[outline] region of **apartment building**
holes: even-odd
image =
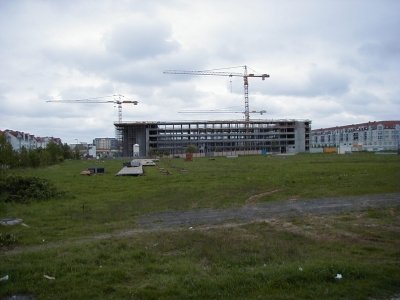
[[[399,149],[400,137],[400,121],[376,121],[372,122],[333,127],[329,128],[316,129],[311,131],[311,148],[336,147],[346,147],[355,151],[396,151]]]
[[[111,157],[116,156],[119,150],[119,143],[117,139],[115,138],[96,138],[93,140],[93,144],[96,150],[97,155],[101,156],[102,157]]]
[[[62,143],[60,138],[48,137],[36,137],[33,135],[28,133],[6,129],[3,132],[7,140],[11,145],[14,151],[19,151],[23,148],[29,150],[33,149],[46,148],[49,143],[52,142],[59,144]]]

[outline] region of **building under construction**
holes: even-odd
[[[248,121],[242,120],[219,120],[215,121],[152,121],[115,123],[116,129],[122,138],[122,156],[133,156],[134,144],[139,145],[140,156],[144,157],[157,154],[172,155],[179,155],[184,154],[189,146],[195,147],[200,155],[209,156],[248,154],[285,153],[309,152],[311,120],[252,120]]]

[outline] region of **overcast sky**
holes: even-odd
[[[118,118],[117,108],[112,103],[98,104],[75,104],[47,103],[46,100],[70,100],[102,97],[121,94],[124,100],[138,100],[139,105],[123,105],[123,121],[243,119],[244,114],[185,114],[180,112],[186,110],[206,110],[227,109],[240,112],[244,110],[243,78],[162,74],[164,70],[206,70],[247,65],[252,73],[267,73],[271,77],[263,81],[259,78],[249,78],[249,94],[250,110],[267,110],[265,115],[251,114],[252,119],[310,119],[314,129],[318,128],[381,120],[400,120],[400,1],[394,0],[225,0],[186,1],[182,0],[138,1],[72,0],[30,0],[24,1],[0,0],[0,130],[10,129],[28,132],[35,135],[60,137],[65,143],[90,142],[97,137],[114,137],[114,123]],[[228,71],[243,73],[243,67]]]

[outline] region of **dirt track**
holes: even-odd
[[[371,195],[331,198],[325,198],[305,200],[290,200],[255,204],[251,204],[236,208],[220,209],[199,209],[179,212],[175,211],[171,211],[149,214],[138,217],[138,224],[136,228],[112,233],[99,234],[77,239],[17,248],[8,251],[0,252],[0,255],[12,255],[29,252],[38,252],[42,250],[60,248],[64,246],[75,245],[79,245],[94,241],[115,238],[126,237],[148,232],[169,231],[175,231],[185,229],[193,229],[197,226],[200,229],[206,229],[239,226],[244,224],[267,220],[297,216],[314,216],[331,215],[350,212],[356,212],[376,208],[384,208],[400,206],[400,193],[394,193],[390,194]]]
[[[400,206],[400,193],[394,193],[390,194],[372,195],[342,197],[338,198],[325,198],[306,200],[292,200],[263,203],[246,205],[238,208],[220,209],[201,209],[179,212],[174,211],[168,212],[157,213],[141,216],[138,221],[138,225],[142,228],[151,229],[151,230],[182,227],[182,226],[191,227],[202,225],[216,225],[234,221],[241,223],[267,219],[297,216],[336,214],[361,211],[373,208],[380,208],[396,206]]]

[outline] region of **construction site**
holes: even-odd
[[[217,120],[215,121],[188,121],[180,122],[176,121],[170,122],[127,122],[115,123],[116,128],[121,133],[123,156],[133,157],[134,145],[139,145],[139,155],[144,157],[156,154],[171,155],[183,155],[190,146],[194,147],[196,153],[200,156],[247,155],[275,153],[294,153],[305,152],[309,150],[311,124],[310,120],[277,120],[273,121],[265,120],[252,120],[247,122],[242,120]]]
[[[114,123],[120,155],[126,157],[145,157],[157,155],[169,155],[173,156],[184,155],[189,149],[196,156],[251,155],[273,153],[291,153],[308,152],[310,147],[311,120],[281,119],[277,120],[259,119],[250,119],[250,114],[265,114],[266,110],[250,111],[249,104],[249,79],[258,78],[264,80],[271,77],[267,74],[248,73],[250,68],[246,66],[223,68],[201,71],[166,70],[163,74],[193,76],[198,75],[202,76],[235,77],[243,78],[244,106],[244,111],[208,110],[187,110],[182,113],[213,113],[217,112],[230,113],[240,113],[244,115],[243,119],[227,120],[173,121],[122,121],[122,104],[138,105],[138,101],[129,99],[119,93],[109,96],[83,99],[63,100],[50,100],[46,102],[63,103],[87,104],[110,103],[118,106],[118,120]],[[231,72],[237,68],[241,68],[242,72]],[[138,151],[134,150],[135,146]]]
[[[232,72],[228,68],[200,71],[188,71],[172,70],[164,71],[164,74],[181,75],[199,75],[204,76],[239,77],[243,78],[244,98],[244,120],[168,121],[121,122],[120,120],[114,124],[116,128],[117,136],[121,143],[122,156],[134,156],[134,146],[139,147],[139,156],[143,157],[162,154],[175,156],[185,154],[189,148],[198,156],[248,155],[272,153],[296,153],[309,151],[311,124],[311,120],[250,120],[250,113],[265,113],[265,109],[259,112],[249,110],[249,78],[259,78],[263,80],[270,78],[268,74],[248,73],[248,66],[241,66],[244,72]],[[202,113],[209,112],[202,109]]]

